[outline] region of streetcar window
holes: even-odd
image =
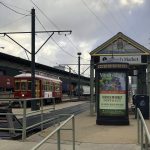
[[[50,82],[50,91],[53,91],[53,84],[54,83]]]
[[[47,84],[47,91],[49,91],[50,87],[49,89],[49,84]]]
[[[20,83],[21,82],[17,81],[15,83],[15,90],[19,90],[20,88]]]
[[[43,81],[43,90],[46,91],[46,81]]]
[[[48,91],[48,81],[46,81],[46,91]]]
[[[44,83],[44,91],[46,91],[46,85]]]
[[[60,84],[59,83],[55,83],[55,91],[60,91]]]
[[[53,91],[53,83],[50,81],[44,81],[43,84],[43,90],[46,91]]]
[[[49,91],[50,89],[50,85],[48,84],[50,84],[47,80],[45,83],[45,91]]]
[[[51,91],[51,84],[52,83],[48,82],[48,91]]]
[[[28,81],[28,90],[31,90],[31,81]]]
[[[27,87],[26,82],[22,81],[24,82],[21,82],[21,90],[27,90]]]

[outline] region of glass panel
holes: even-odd
[[[31,81],[28,81],[28,90],[31,90]]]
[[[15,83],[15,90],[19,90],[20,88],[20,82],[18,81],[16,82]]]
[[[51,81],[50,86],[50,91],[53,91],[53,85]]]
[[[27,90],[27,86],[26,82],[21,82],[21,90]]]
[[[55,85],[55,91],[59,91],[60,89],[60,85],[61,84],[57,83]]]

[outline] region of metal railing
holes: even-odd
[[[142,114],[139,108],[137,108],[137,130],[138,140],[138,144],[142,145],[141,146],[141,150],[146,149],[144,150],[148,150],[148,146],[150,143],[150,133],[149,132],[146,124]]]
[[[50,105],[53,107],[49,108],[51,107],[45,108],[43,106],[43,100],[46,98],[32,98],[28,99],[0,99],[0,102],[5,103],[7,103],[7,108],[8,106],[8,105],[14,102],[18,102],[23,103],[22,108],[20,108],[20,113],[13,113],[13,111],[11,112],[7,111],[9,112],[0,113],[0,115],[2,115],[6,116],[8,123],[8,127],[1,127],[0,130],[7,131],[11,132],[9,133],[14,133],[15,135],[15,131],[19,131],[22,132],[22,140],[24,140],[26,139],[26,135],[27,131],[28,130],[32,128],[40,125],[41,126],[41,130],[43,130],[43,124],[44,124],[50,121],[52,119],[45,119],[44,121],[44,115],[45,111],[51,112],[49,111],[54,110],[55,110],[55,102],[54,98],[52,101],[54,102]],[[27,112],[27,103],[28,101],[32,101],[34,100],[39,101],[40,105],[39,106],[39,110],[31,111]],[[40,114],[41,115],[40,119],[41,118],[38,122],[29,126],[27,126],[27,117],[34,115],[36,114]],[[13,115],[17,116],[21,116],[19,117],[22,118],[22,128],[15,128],[15,127],[13,123]],[[22,114],[21,112],[22,110]]]
[[[60,131],[63,130],[72,130],[72,140],[73,150],[75,150],[75,119],[74,115],[70,115],[72,116],[68,117],[68,119],[67,119],[61,124],[53,131],[48,135],[39,143],[30,150],[36,150],[42,146],[50,137],[57,133],[57,150],[61,150],[61,146]],[[68,128],[70,129],[66,129],[65,127],[65,129],[61,128],[71,120],[72,118],[72,129]]]
[[[5,98],[9,99],[7,98],[11,99],[9,98],[14,98],[14,93],[10,91],[1,91],[0,94],[0,99],[3,98],[7,99]]]

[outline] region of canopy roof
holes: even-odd
[[[111,55],[116,56],[127,56],[144,55],[150,55],[150,50],[133,40],[127,36],[120,32],[118,33],[107,41],[92,51],[90,53],[91,56],[113,56]]]

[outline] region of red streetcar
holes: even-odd
[[[36,98],[41,97],[48,98],[46,102],[47,103],[51,102],[53,100],[50,98],[55,98],[55,101],[60,102],[62,98],[62,82],[59,78],[49,77],[50,76],[37,75],[36,73],[35,78],[35,94]],[[25,73],[18,75],[14,77],[14,98],[31,98],[31,73]]]

